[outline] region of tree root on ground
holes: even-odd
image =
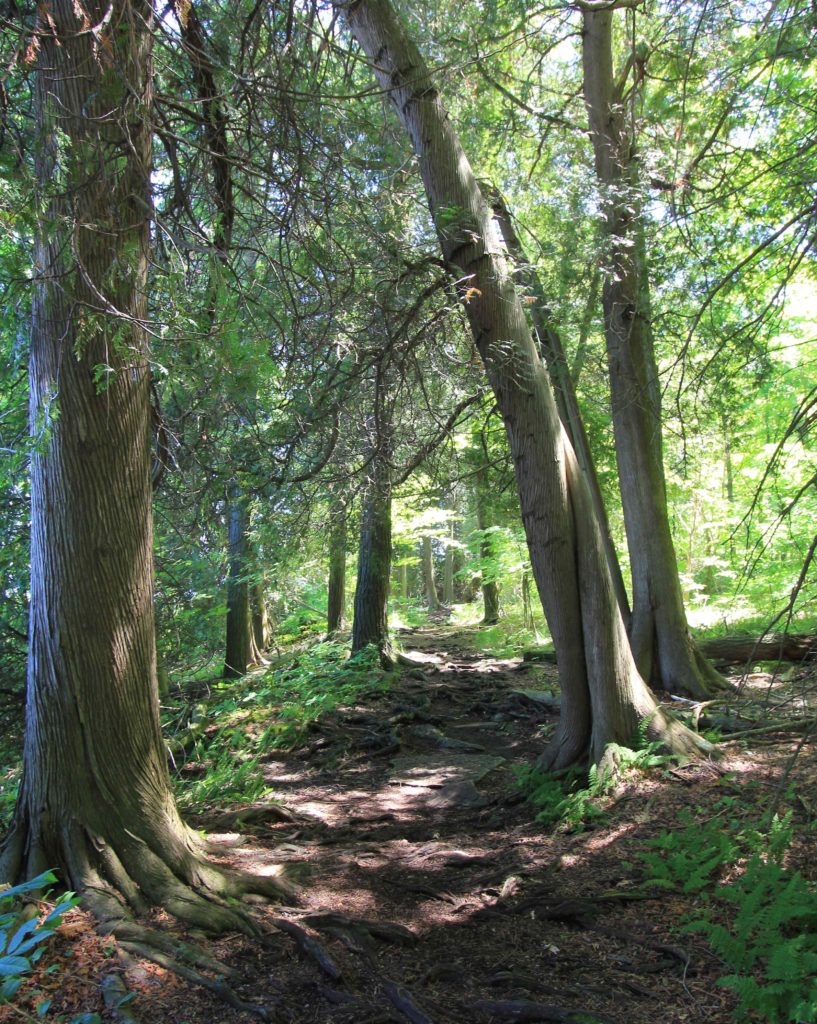
[[[100,989],[106,1009],[113,1014],[120,1024],[140,1024],[139,1020],[130,1011],[126,1004],[130,995],[119,973],[110,973],[104,976],[100,984]]]
[[[281,918],[274,918],[271,923],[276,928],[292,937],[304,954],[313,959],[319,966],[332,980],[337,981],[341,979],[341,972],[328,952],[324,949],[317,936],[311,929],[307,929],[293,921]]]
[[[128,953],[153,962],[176,974],[183,979],[210,991],[233,1008],[250,1013],[264,1020],[274,1020],[273,1011],[268,1007],[244,1001],[224,982],[209,977],[179,962],[152,946],[123,941],[122,946]]]
[[[482,999],[471,1004],[473,1010],[490,1015],[492,1020],[504,1022],[552,1022],[552,1024],[581,1024],[582,1020],[607,1021],[610,1019],[603,1017],[596,1011],[577,1010],[569,1011],[553,1006],[526,1000],[486,1000]]]
[[[75,820],[57,827],[47,820],[30,823],[25,812],[18,811],[18,817],[0,853],[0,877],[11,881],[35,876],[56,863],[61,870],[64,884],[78,891],[83,906],[96,918],[98,933],[115,937],[124,949],[167,968],[190,982],[205,987],[232,1006],[271,1020],[269,1009],[242,1001],[222,978],[215,980],[201,970],[227,977],[229,970],[202,950],[181,941],[170,934],[138,925],[133,917],[144,914],[152,906],[161,907],[183,924],[214,934],[232,930],[256,940],[264,936],[266,928],[237,902],[254,894],[274,899],[294,895],[294,887],[283,875],[259,876],[219,866],[204,858],[205,844],[176,818],[158,824],[154,831],[146,830],[150,842],[120,825],[113,815],[106,836]]]

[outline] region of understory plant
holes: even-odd
[[[738,1001],[734,1016],[739,1020],[763,1020],[775,1024],[813,1024],[817,1019],[817,885],[786,865],[785,857],[792,840],[791,812],[781,818],[775,815],[766,831],[746,827],[737,819],[716,818],[701,823],[688,814],[680,820],[683,827],[650,840],[651,851],[640,855],[649,872],[649,883],[697,895],[696,911],[686,917],[684,931],[702,933],[729,970],[718,983],[733,991]]]
[[[30,975],[45,952],[45,942],[53,935],[63,915],[80,902],[73,892],[66,892],[58,896],[52,908],[42,915],[37,904],[31,897],[57,882],[56,874],[47,871],[28,881],[0,891],[0,1005],[12,1002],[27,975]],[[43,998],[35,1003],[38,1017],[46,1016],[52,1000]]]
[[[524,792],[528,801],[538,808],[536,820],[546,824],[559,825],[569,832],[581,832],[593,822],[604,818],[606,813],[604,802],[627,774],[665,766],[672,758],[663,753],[661,745],[647,741],[648,718],[640,725],[631,747],[609,743],[600,765],[592,764],[586,773],[576,770],[563,774],[555,775],[538,771],[535,767],[524,766],[515,770],[517,784]]]
[[[219,695],[206,708],[208,719],[219,725],[196,740],[193,760],[182,766],[177,773],[180,802],[189,806],[226,802],[257,800],[266,793],[262,757],[272,750],[289,749],[301,742],[312,725],[323,715],[335,709],[358,701],[361,697],[382,692],[388,687],[391,675],[380,668],[379,655],[375,648],[367,648],[350,658],[342,645],[326,642],[280,658],[262,673],[253,673],[241,680],[224,684]],[[205,773],[191,780],[192,765],[203,766]]]

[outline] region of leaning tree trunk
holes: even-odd
[[[427,608],[430,614],[440,610],[440,602],[436,585],[432,541],[430,536],[423,536],[422,541],[422,566]]]
[[[232,484],[230,490],[228,509],[228,545],[229,567],[227,586],[226,647],[223,675],[225,679],[238,678],[246,674],[249,668],[261,662],[261,655],[256,645],[251,596],[251,583],[248,577],[250,548],[249,539],[249,512],[245,496],[237,484]]]
[[[327,636],[332,637],[342,630],[344,625],[346,566],[347,520],[348,513],[347,503],[344,497],[337,497],[332,503],[329,515],[329,559],[328,584]]]
[[[644,236],[634,139],[627,127],[621,86],[615,85],[612,52],[612,9],[584,10],[583,29],[584,90],[590,123],[596,172],[601,188],[608,263],[602,293],[617,463],[633,581],[633,608],[630,629],[631,646],[641,675],[660,689],[705,698],[727,684],[701,654],[689,634],[668,514],[661,439],[660,388],[654,354],[644,252]],[[632,69],[637,89],[643,61],[639,56]]]
[[[541,764],[557,768],[587,757],[600,759],[609,742],[628,743],[645,718],[650,732],[678,750],[699,751],[703,741],[660,711],[635,667],[615,597],[600,534],[586,486],[561,423],[545,369],[539,357],[494,227],[492,215],[420,54],[386,0],[362,0],[349,6],[338,2],[385,92],[391,98],[416,152],[443,253],[458,282],[457,286],[508,433],[533,572],[556,649],[562,689],[562,711],[556,735]]]
[[[541,280],[527,259],[504,199],[497,191],[492,190],[492,204],[497,223],[510,258],[516,268],[516,277],[534,301],[529,310],[537,340],[548,369],[557,407],[586,480],[593,501],[594,511],[599,524],[616,596],[625,622],[629,620],[630,612],[629,602],[610,528],[595,464],[581,413],[573,380],[560,335],[552,325],[548,302]]]
[[[371,416],[367,424],[369,453],[369,475],[364,496],[361,518],[357,580],[354,598],[354,613],[352,635],[352,652],[358,652],[370,644],[378,647],[384,664],[391,663],[391,653],[388,631],[387,608],[390,577],[392,538],[391,513],[392,490],[391,473],[391,441],[389,431],[381,416]]]
[[[201,840],[182,823],[173,799],[159,719],[153,605],[149,372],[146,330],[150,200],[152,8],[142,0],[85,3],[53,0],[39,24],[35,91],[39,223],[36,242],[30,364],[30,415],[34,441],[31,468],[31,590],[28,689],[22,779],[13,824],[0,856],[0,876],[12,880],[55,867],[112,928],[132,910],[153,903],[205,928],[246,927],[240,916],[215,895],[246,892],[249,882],[205,862]],[[278,887],[267,878],[249,886],[271,891]]]

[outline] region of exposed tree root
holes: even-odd
[[[228,978],[234,973],[227,965],[211,957],[200,947],[183,941],[165,932],[144,927],[132,920],[123,919],[116,922],[110,922],[106,925],[99,925],[97,931],[103,935],[111,935],[116,938],[120,945],[126,946],[131,949],[151,948],[188,965]]]
[[[383,990],[394,1006],[414,1024],[434,1024],[431,1020],[418,1005],[409,991],[404,987],[388,980],[383,980]]]
[[[106,1008],[122,1024],[140,1024],[139,1020],[133,1015],[125,1004],[129,994],[124,982],[118,973],[108,973],[101,981],[100,988]]]
[[[171,971],[187,981],[207,989],[233,1008],[250,1013],[264,1020],[274,1020],[274,1012],[268,1007],[244,1001],[224,982],[211,978],[183,964],[150,945],[123,942],[122,946],[128,952],[143,959],[147,959]]]
[[[552,1022],[552,1024],[581,1024],[582,1020],[592,1019],[600,1021],[609,1019],[601,1017],[595,1010],[592,1014],[587,1011],[568,1011],[554,1006],[526,1000],[483,1000],[473,1002],[472,1008],[479,1013],[490,1015],[492,1020],[500,1022]]]
[[[325,950],[314,932],[292,921],[281,918],[276,918],[272,920],[273,926],[294,938],[297,944],[304,954],[312,958],[333,981],[341,980],[341,972],[330,955]]]

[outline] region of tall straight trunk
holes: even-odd
[[[523,621],[525,628],[531,631],[535,630],[535,624],[531,599],[530,584],[530,577],[528,572],[523,572],[521,585],[523,601]]]
[[[499,621],[500,613],[499,590],[495,570],[495,559],[496,555],[491,528],[493,524],[487,487],[486,471],[484,467],[475,475],[474,493],[481,562],[481,588],[483,599],[483,614],[482,625],[493,625]]]
[[[436,585],[432,541],[430,536],[423,536],[422,541],[422,566],[427,608],[431,614],[440,610],[440,602]]]
[[[200,839],[182,823],[173,799],[159,719],[153,603],[149,367],[146,327],[150,204],[152,7],[142,0],[52,1],[39,23],[35,94],[39,194],[30,360],[30,418],[34,443],[31,467],[31,589],[28,691],[22,779],[12,828],[0,855],[0,877],[12,879],[55,867],[110,927],[151,902],[205,928],[242,926],[239,916],[225,904],[208,899],[207,891],[239,895],[249,883],[205,862]]]
[[[633,581],[633,609],[630,627],[631,646],[641,675],[660,689],[706,698],[726,683],[697,649],[688,630],[668,512],[662,452],[660,387],[653,346],[640,187],[634,138],[627,126],[625,105],[614,79],[612,47],[613,10],[600,9],[583,11],[584,94],[589,117],[597,178],[601,186],[607,265],[602,294],[617,463]],[[641,63],[637,61],[631,74],[640,75]]]
[[[371,416],[368,421],[369,473],[362,507],[357,580],[354,601],[354,613],[352,635],[352,648],[353,654],[370,644],[378,647],[383,663],[389,663],[391,658],[388,630],[387,607],[390,577],[392,538],[391,515],[392,488],[391,475],[391,434],[381,416]]]
[[[360,0],[350,5],[336,3],[372,65],[379,84],[393,102],[416,152],[443,255],[453,274],[508,435],[534,576],[556,649],[562,689],[562,711],[555,738],[540,763],[558,768],[589,756],[599,760],[609,742],[629,742],[643,719],[648,721],[648,730],[679,750],[700,750],[701,740],[684,727],[666,717],[637,673],[615,597],[600,533],[587,488],[560,420],[546,371],[538,355],[511,272],[502,254],[491,212],[423,60],[387,0]]]
[[[249,667],[259,664],[261,659],[255,641],[251,600],[251,583],[248,577],[250,548],[249,539],[249,513],[246,497],[237,484],[233,483],[230,488],[228,508],[228,546],[229,568],[227,589],[226,648],[223,676],[227,679],[238,678],[246,674]]]
[[[250,595],[252,627],[255,647],[260,657],[269,646],[271,638],[271,629],[266,600],[265,589],[263,582],[256,580],[251,584]]]
[[[229,116],[223,101],[223,92],[217,80],[217,65],[213,60],[214,48],[195,4],[188,1],[179,22],[182,48],[188,59],[201,118],[212,179],[215,214],[212,237],[212,251],[218,270],[212,273],[205,304],[209,331],[218,331],[221,327],[218,314],[220,285],[230,257],[235,217],[233,166],[228,134]],[[249,667],[261,663],[264,644],[258,644],[253,617],[252,585],[246,576],[255,561],[248,536],[249,526],[246,499],[236,481],[231,484],[231,494],[228,511],[228,556],[230,564],[228,581],[224,678],[237,678],[245,675]]]
[[[456,548],[454,544],[455,532],[454,522],[451,522],[449,532],[449,540],[445,548],[445,554],[443,578],[443,604],[450,608],[455,602],[454,580],[455,562],[455,556]]]
[[[329,552],[327,634],[331,637],[343,629],[345,608],[346,556],[348,507],[344,497],[339,497],[333,500],[329,515]]]
[[[538,275],[527,259],[505,202],[495,191],[492,195],[493,210],[510,258],[515,267],[518,280],[534,301],[529,310],[537,341],[547,366],[561,420],[567,431],[588,486],[599,525],[617,600],[625,622],[629,620],[630,612],[629,602],[612,536],[592,453],[581,413],[575,388],[560,335],[553,326],[547,297]]]

